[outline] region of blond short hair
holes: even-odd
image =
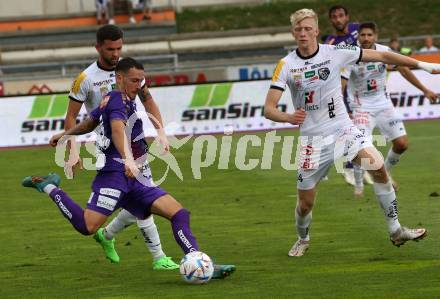
[[[313,18],[316,22],[317,26],[318,24],[318,17],[316,13],[311,9],[304,8],[299,10],[298,10],[291,14],[290,19],[292,26],[294,26],[298,23],[307,18]]]

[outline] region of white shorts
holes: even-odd
[[[329,168],[336,160],[351,161],[356,157],[359,151],[365,148],[373,146],[369,138],[364,135],[356,126],[352,125],[338,130],[334,135],[326,136],[300,136],[298,144],[297,155],[296,160],[298,168],[297,183],[297,188],[301,190],[308,190],[313,189],[322,178],[327,175]]]
[[[378,127],[382,135],[386,137],[387,141],[391,141],[399,137],[403,136],[407,134],[404,125],[400,116],[394,108],[389,108],[382,110],[373,112],[361,109],[354,110],[353,115],[353,122],[359,129],[362,132],[367,136],[371,136],[375,127]]]

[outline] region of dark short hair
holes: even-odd
[[[123,31],[118,27],[114,25],[108,24],[99,28],[96,34],[96,39],[98,44],[102,44],[106,40],[116,41],[116,40],[124,38],[123,37]]]
[[[348,15],[348,10],[345,6],[341,5],[335,5],[331,7],[330,8],[328,14],[329,17],[331,17],[331,14],[336,10],[340,9],[344,10],[345,15]]]
[[[121,59],[116,66],[115,71],[117,73],[126,73],[132,68],[134,68],[140,70],[144,70],[144,69],[143,65],[136,60],[130,57],[126,57],[126,58]]]
[[[361,23],[359,27],[359,32],[364,29],[371,29],[375,34],[377,31],[377,25],[373,22],[363,22],[365,23]]]

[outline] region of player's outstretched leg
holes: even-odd
[[[184,252],[186,254],[192,251],[199,251],[199,248],[195,238],[192,234],[189,223],[190,223],[190,214],[187,210],[182,208],[173,216],[171,220],[174,236],[177,242],[180,246]],[[214,271],[212,279],[222,279],[232,274],[236,269],[235,265],[224,265],[214,264]]]
[[[164,217],[170,220],[174,237],[176,241],[181,248],[184,254],[194,251],[199,251],[199,248],[195,237],[194,237],[190,228],[190,215],[189,211],[183,208],[180,203],[173,198],[169,194],[162,196],[154,201],[151,207],[151,212]],[[215,264],[214,267],[213,279],[219,279],[224,278],[233,273],[236,269],[235,265],[225,265]]]
[[[23,179],[22,184],[25,187],[29,187],[37,189],[40,192],[44,192],[48,194],[56,205],[62,214],[72,225],[77,231],[84,235],[88,235],[92,234],[88,230],[86,224],[84,216],[84,210],[77,204],[62,190],[58,188],[60,182],[60,178],[57,174],[51,173],[46,176],[28,176]]]
[[[102,247],[104,251],[106,258],[112,263],[119,263],[120,259],[120,258],[115,249],[115,238],[110,238],[110,239],[106,237],[105,230],[104,228],[100,228],[95,234],[93,237]]]

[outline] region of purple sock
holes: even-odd
[[[65,192],[58,188],[55,188],[49,195],[57,206],[63,215],[72,225],[77,231],[84,235],[91,235],[87,228],[84,217],[84,213],[83,209],[70,198]]]
[[[189,213],[186,209],[181,209],[173,216],[171,220],[172,228],[175,240],[186,254],[192,251],[198,251],[198,245],[196,240],[192,233],[190,228]]]

